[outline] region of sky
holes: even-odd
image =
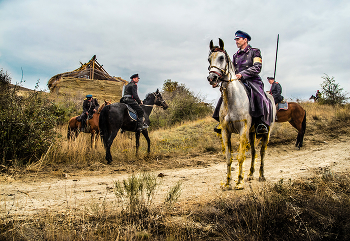
[[[144,98],[146,94],[162,88],[164,81],[170,79],[184,85],[207,102],[215,103],[221,94],[218,88],[213,89],[207,81],[209,44],[212,39],[217,46],[219,37],[224,41],[226,50],[231,57],[237,50],[233,36],[237,30],[243,30],[251,35],[250,45],[261,50],[263,65],[260,75],[267,91],[271,88],[266,78],[274,75],[277,39],[279,35],[276,75],[276,81],[282,85],[282,94],[286,99],[297,100],[306,100],[319,89],[325,75],[332,77],[346,92],[350,92],[350,70],[348,66],[350,62],[350,1],[340,0],[268,0],[260,1],[248,0],[244,1],[230,0],[178,0],[174,1],[162,0],[123,0],[59,0],[0,0],[0,68],[9,73],[13,84],[23,81],[22,86],[33,89],[38,81],[40,90],[47,90],[47,82],[54,75],[76,69],[96,55],[98,61],[110,75],[117,76],[129,81],[132,74],[138,73],[140,77],[139,87],[139,97]]]

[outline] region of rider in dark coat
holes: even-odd
[[[273,119],[270,104],[270,102],[264,92],[264,85],[259,75],[262,67],[262,59],[260,50],[256,48],[252,48],[248,43],[252,38],[246,33],[240,30],[235,33],[236,44],[239,49],[233,56],[232,62],[234,66],[237,79],[243,82],[248,92],[248,96],[250,103],[250,113],[253,119],[253,124],[255,125],[257,134],[263,134],[268,133],[268,127]],[[213,115],[214,119],[218,120],[220,108],[222,102],[222,98],[220,98]],[[213,130],[221,134],[221,129],[217,127]]]
[[[129,106],[137,112],[138,119],[137,122],[137,130],[140,131],[149,127],[144,122],[144,112],[140,105],[141,104],[143,104],[138,95],[137,83],[138,83],[140,78],[139,78],[138,74],[135,74],[130,77],[131,80],[130,83],[125,86],[124,90],[124,94],[120,101],[122,103],[128,104]]]
[[[83,103],[83,111],[81,115],[77,117],[77,120],[82,122],[81,129],[81,131],[85,131],[86,123],[86,122],[89,116],[91,118],[95,111],[96,112],[98,110],[99,106],[99,104],[96,98],[92,98],[94,97],[90,94],[88,94],[84,100]]]
[[[268,81],[271,85],[271,87],[269,93],[273,96],[275,103],[276,104],[277,104],[283,101],[283,96],[281,95],[282,91],[282,89],[281,85],[277,82],[275,81],[274,77],[267,77]]]

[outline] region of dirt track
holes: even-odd
[[[113,173],[105,175],[93,176],[74,174],[58,177],[52,175],[44,177],[35,175],[17,180],[5,175],[0,176],[0,217],[29,215],[37,212],[46,211],[64,212],[68,209],[93,210],[96,205],[101,207],[102,203],[111,209],[116,207],[116,198],[113,192],[114,181],[128,178],[130,174]],[[265,176],[268,182],[276,182],[282,178],[286,180],[290,179],[294,180],[300,177],[308,176],[317,169],[329,168],[336,172],[348,171],[350,167],[350,150],[349,145],[350,137],[344,136],[329,142],[321,141],[314,143],[309,142],[300,150],[296,150],[292,144],[268,147],[265,165]],[[165,175],[158,178],[161,182],[155,199],[156,203],[163,202],[167,191],[179,181],[182,181],[182,193],[179,201],[184,204],[189,204],[194,201],[203,200],[209,200],[218,196],[227,195],[240,195],[251,188],[259,188],[265,184],[257,181],[258,177],[259,158],[256,167],[255,180],[245,183],[245,191],[222,191],[220,187],[226,177],[226,165],[223,155],[200,155],[190,160],[199,165],[196,167],[165,170],[157,170],[155,174],[161,173]],[[250,165],[250,156],[245,163],[245,176],[247,175]],[[204,159],[207,164],[202,165]],[[237,163],[233,163],[234,168]],[[237,176],[235,172],[233,178]]]

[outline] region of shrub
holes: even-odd
[[[156,109],[150,117],[151,122],[153,127],[157,128],[161,127],[165,127],[179,123],[189,120],[195,120],[199,118],[202,118],[213,112],[213,109],[211,105],[203,102],[202,98],[193,94],[184,84],[180,84],[177,82],[169,79],[164,82],[162,93],[162,96],[169,106],[169,108],[165,111],[160,111]]]
[[[1,69],[0,73],[1,87],[0,104],[0,121],[1,125],[0,134],[0,163],[7,165],[15,164],[9,160],[16,161],[16,164],[25,164],[29,162],[39,160],[42,155],[46,152],[55,139],[56,135],[54,129],[63,112],[53,103],[46,98],[45,93],[34,90],[26,95],[20,96],[18,92],[20,85],[11,85],[11,77]]]

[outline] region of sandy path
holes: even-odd
[[[110,174],[97,176],[68,176],[64,178],[49,177],[42,179],[36,177],[19,180],[1,176],[0,199],[0,217],[30,215],[34,212],[49,211],[63,212],[67,210],[80,210],[85,209],[91,211],[98,209],[103,204],[112,209],[117,207],[117,199],[113,192],[114,182],[128,178],[131,174]],[[329,168],[333,171],[348,171],[350,167],[350,137],[345,137],[331,142],[320,142],[313,145],[309,144],[299,151],[294,149],[292,145],[268,148],[265,166],[265,176],[268,182],[276,182],[282,178],[286,180],[290,179],[294,180],[300,177],[309,175],[314,169]],[[163,202],[167,191],[179,181],[182,181],[182,192],[179,202],[188,203],[202,199],[208,200],[219,196],[245,193],[245,191],[233,191],[223,192],[220,188],[226,177],[226,164],[222,155],[218,155],[216,159],[211,156],[211,164],[205,167],[162,170],[155,172],[155,174],[162,173],[166,176],[158,178],[161,183],[155,197],[155,203]],[[249,183],[245,183],[245,187],[264,185],[254,180]],[[245,163],[245,175],[247,175],[250,165],[250,157]],[[194,161],[203,160],[210,157],[204,155],[195,157]],[[255,178],[258,178],[259,159],[257,160]],[[237,163],[233,163],[234,168]],[[236,178],[236,172],[233,177]]]

